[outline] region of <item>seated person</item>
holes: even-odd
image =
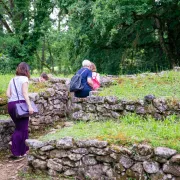
[[[38,80],[40,81],[38,82],[44,82],[48,80],[49,80],[49,78],[47,74],[43,72],[40,76]]]
[[[91,63],[92,76],[93,86],[93,90],[95,90],[99,88],[100,86],[100,77],[99,73],[95,72],[97,71],[96,67],[94,63]]]
[[[92,76],[91,66],[91,62],[89,60],[85,60],[82,62],[82,66],[84,66],[79,70],[76,72],[79,74],[81,74],[82,80],[81,82],[83,86],[83,89],[79,91],[76,91],[74,95],[75,95],[75,97],[85,98],[85,97],[89,96],[89,92],[92,91],[93,87]]]

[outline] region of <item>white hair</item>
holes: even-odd
[[[83,60],[82,65],[83,67],[87,67],[91,66],[91,62],[88,60]]]

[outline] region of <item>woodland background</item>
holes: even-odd
[[[105,74],[129,74],[150,71],[155,72],[163,70],[171,69],[175,66],[180,66],[180,0],[0,0],[0,74],[9,73],[14,71],[18,63],[24,61],[29,63],[33,72],[41,72],[45,69],[52,73],[63,74],[67,75],[76,71],[81,65],[82,59],[89,59],[96,64],[99,72]]]

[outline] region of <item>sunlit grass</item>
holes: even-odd
[[[4,75],[0,74],[0,97],[2,98],[6,98],[6,91],[9,83],[12,77],[13,79],[14,75],[12,74],[8,74]],[[34,85],[36,84],[30,84],[29,91],[30,92],[36,92],[43,91],[45,87],[45,84],[41,83],[37,83],[39,84]],[[53,75],[53,77],[57,77],[62,78],[68,77],[69,78],[73,76],[71,75],[66,76],[62,74],[58,74],[60,75]],[[32,77],[39,77],[39,74],[34,74],[32,75],[30,76]]]
[[[141,143],[143,142],[148,143],[155,147],[158,146],[164,146],[179,150],[180,152],[180,122],[179,118],[175,116],[171,116],[163,121],[157,121],[153,118],[149,117],[145,119],[135,114],[133,114],[123,117],[119,120],[115,121],[112,120],[99,122],[88,122],[90,123],[80,122],[76,123],[73,127],[70,127],[59,130],[54,134],[50,134],[39,138],[44,141],[55,139],[58,139],[69,136],[78,139],[91,139],[96,138],[101,140],[105,140],[113,144],[122,144],[127,145],[135,143]]]
[[[0,115],[0,120],[6,120],[11,119],[9,115]]]
[[[180,72],[168,71],[161,75],[153,75],[155,76],[150,75],[143,77],[142,78],[140,74],[135,78],[134,79],[126,77],[123,77],[116,79],[116,85],[104,89],[99,95],[103,96],[111,95],[119,97],[120,99],[124,98],[133,100],[138,99],[143,99],[145,95],[151,94],[155,95],[157,97],[171,98],[176,99],[180,99],[180,90],[179,86],[180,82]]]

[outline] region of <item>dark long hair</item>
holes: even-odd
[[[29,78],[30,78],[30,68],[28,64],[24,62],[21,62],[18,66],[16,70],[16,75],[19,76],[25,76]]]

